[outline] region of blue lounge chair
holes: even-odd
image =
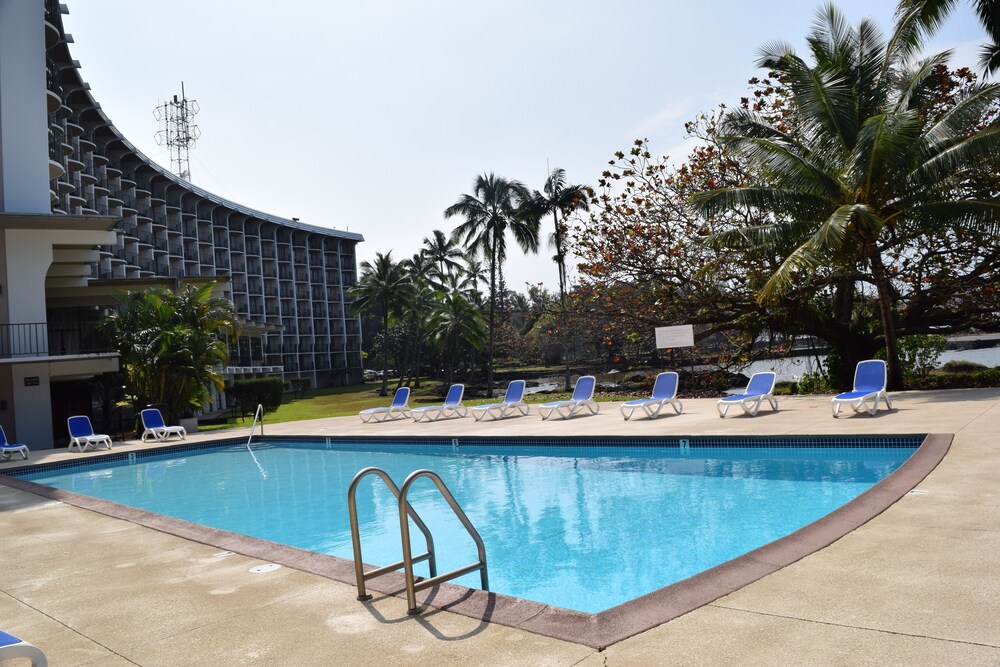
[[[745,390],[742,394],[727,396],[718,401],[717,406],[721,418],[726,415],[730,406],[734,404],[739,404],[747,415],[756,416],[764,400],[768,401],[774,411],[778,411],[778,404],[773,395],[774,388],[776,381],[776,376],[774,372],[760,372],[752,375]]]
[[[0,427],[0,456],[4,460],[8,460],[13,453],[20,453],[23,460],[28,459],[28,446],[21,444],[13,444],[9,443],[2,427]]]
[[[457,417],[465,417],[468,413],[467,409],[462,403],[464,388],[464,384],[454,384],[450,387],[443,404],[419,407],[411,410],[411,416],[416,423],[423,420],[436,421],[444,418]]]
[[[839,415],[841,404],[846,403],[850,404],[855,413],[866,411],[873,416],[877,413],[880,398],[885,401],[887,409],[894,409],[886,392],[887,380],[887,371],[886,362],[882,360],[865,360],[857,364],[852,391],[839,394],[831,400],[831,406],[834,418]]]
[[[103,445],[108,449],[112,449],[112,441],[110,436],[105,434],[95,434],[88,416],[82,415],[69,417],[67,421],[70,438],[69,450],[75,446],[82,452],[88,447],[92,447],[96,450],[98,445]]]
[[[543,420],[547,419],[554,413],[563,419],[570,418],[585,407],[593,414],[599,414],[599,406],[593,398],[596,381],[594,376],[581,376],[577,381],[572,398],[568,400],[550,402],[539,405],[539,412]]]
[[[472,413],[476,421],[480,421],[487,415],[495,420],[502,419],[516,412],[525,415],[529,414],[529,409],[523,400],[525,385],[525,380],[515,380],[509,382],[503,402],[479,405],[472,408]]]
[[[663,407],[669,403],[678,415],[684,411],[681,402],[676,398],[678,387],[678,374],[674,372],[662,372],[657,375],[650,398],[646,399],[631,400],[623,403],[620,409],[625,420],[629,420],[637,409],[641,409],[651,419],[658,417]]]
[[[165,440],[172,435],[176,435],[182,440],[186,440],[186,429],[181,426],[166,426],[159,410],[155,408],[149,408],[141,411],[140,415],[144,430],[140,440],[147,442],[147,437],[151,437],[157,441]]]
[[[397,389],[394,394],[393,400],[389,406],[384,406],[371,408],[360,411],[359,415],[362,421],[366,423],[373,421],[378,422],[383,422],[387,420],[392,420],[409,417],[410,408],[408,406],[408,401],[410,394],[410,388],[405,386]]]
[[[39,648],[8,633],[0,631],[0,663],[5,663],[12,660],[24,658],[30,660],[32,667],[47,667],[48,663],[45,655]]]

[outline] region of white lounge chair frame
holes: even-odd
[[[94,433],[92,425],[88,416],[84,415],[78,415],[68,418],[67,422],[70,438],[69,451],[75,446],[82,452],[88,447],[92,447],[97,450],[98,445],[102,445],[108,449],[112,449],[112,440],[109,435]],[[81,419],[86,420],[90,433],[73,436],[71,423],[74,419],[79,420]]]
[[[664,406],[668,404],[672,406],[677,414],[682,414],[684,405],[676,398],[678,387],[678,374],[674,372],[662,372],[657,375],[650,398],[633,400],[623,403],[620,409],[623,416],[626,421],[634,415],[635,411],[641,409],[649,419],[657,418]],[[658,393],[663,394],[662,386],[670,387],[671,385],[663,383],[672,383],[672,390],[669,396],[663,395],[657,397]]]
[[[166,426],[161,414],[158,409],[152,408],[148,408],[140,411],[140,417],[145,429],[141,436],[141,441],[146,442],[148,437],[152,437],[154,440],[159,441],[165,440],[172,435],[178,436],[180,440],[186,440],[186,429],[181,426]],[[152,415],[155,412],[161,426],[148,426],[146,422],[146,414]]]
[[[479,405],[472,408],[472,413],[476,421],[481,421],[484,417],[489,416],[494,420],[499,420],[518,412],[523,416],[529,415],[529,407],[523,400],[525,385],[525,380],[516,380],[509,382],[503,402]]]
[[[368,423],[373,421],[380,423],[385,421],[405,418],[409,418],[410,409],[408,403],[410,392],[410,387],[403,386],[397,389],[393,396],[393,400],[390,406],[383,406],[366,409],[359,412],[359,416],[363,423]]]
[[[8,441],[2,427],[0,427],[0,457],[3,460],[9,460],[10,456],[15,453],[20,453],[23,460],[27,460],[29,450],[27,446],[22,444],[10,443]]]
[[[760,372],[752,375],[748,383],[747,388],[742,394],[724,397],[718,401],[717,408],[721,417],[725,417],[730,406],[736,404],[742,408],[746,414],[753,416],[757,415],[764,400],[767,400],[774,411],[778,411],[778,401],[773,395],[774,388],[776,381],[776,376],[774,372]]]
[[[463,418],[467,416],[468,410],[461,402],[464,395],[464,384],[454,384],[449,389],[444,404],[418,407],[411,410],[410,414],[414,422],[427,421],[436,421],[443,419],[457,417]]]
[[[855,374],[853,390],[838,395],[831,399],[832,416],[837,417],[840,412],[841,404],[848,403],[855,413],[868,412],[872,417],[877,414],[880,399],[884,401],[888,410],[894,409],[891,401],[886,391],[887,379],[887,369],[885,360],[866,360],[858,363]],[[866,380],[870,380],[867,369],[880,367],[881,373],[881,387],[875,389],[873,385],[868,387],[859,387],[859,382],[863,384]]]
[[[539,405],[538,409],[543,421],[555,414],[564,419],[568,419],[585,408],[589,410],[591,414],[598,414],[600,409],[598,403],[592,398],[596,384],[595,376],[581,376],[577,381],[572,398],[568,400],[550,402]]]
[[[0,663],[5,663],[17,659],[30,659],[32,667],[48,667],[48,662],[46,656],[39,648],[34,645],[8,633],[0,631]]]

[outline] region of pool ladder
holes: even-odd
[[[397,487],[385,471],[376,467],[368,467],[358,472],[351,483],[348,492],[348,504],[358,592],[357,600],[369,600],[373,598],[366,590],[366,581],[390,572],[403,568],[407,594],[408,614],[419,614],[416,598],[416,592],[474,571],[479,570],[482,590],[489,590],[486,556],[484,543],[473,525],[439,476],[430,470],[423,469],[412,472],[404,481],[401,488]],[[361,545],[356,503],[356,491],[361,480],[365,477],[374,474],[380,478],[397,499],[398,503],[403,560],[395,563],[364,572]],[[436,559],[432,535],[426,525],[408,501],[407,496],[412,484],[422,476],[431,479],[477,546],[478,561],[441,575],[437,574]],[[412,555],[408,516],[424,535],[428,551],[416,556]],[[413,564],[424,560],[428,562],[430,577],[416,582],[413,571]]]

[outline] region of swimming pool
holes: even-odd
[[[296,442],[271,438],[254,446],[254,454],[267,474],[263,476],[243,445],[173,447],[166,451],[116,453],[96,460],[15,472],[20,478],[213,527],[349,559],[351,550],[345,492],[356,471],[369,466],[383,467],[398,483],[413,470],[426,467],[440,474],[485,539],[492,591],[586,613],[598,613],[685,579],[787,535],[838,508],[889,475],[917,448],[923,436],[885,438],[740,438],[689,438],[645,439],[504,440],[497,438],[464,438],[459,441],[423,439],[411,444],[381,440],[304,439]],[[401,558],[395,499],[380,485],[364,482],[358,496],[366,563],[381,565]],[[441,572],[474,561],[474,547],[429,482],[416,485],[410,499],[434,533]],[[458,581],[476,587],[477,574]],[[414,532],[415,552],[423,548],[418,533]]]

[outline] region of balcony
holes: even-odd
[[[95,323],[79,322],[74,324],[58,323],[41,323],[7,324],[0,325],[0,359],[9,359],[25,357],[36,357],[107,353],[113,351],[109,332]]]

